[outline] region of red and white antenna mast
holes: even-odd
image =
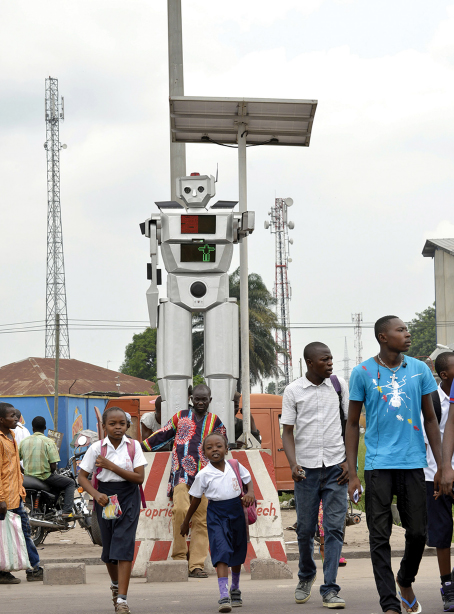
[[[275,234],[275,273],[274,296],[276,300],[276,312],[280,327],[276,331],[276,345],[284,351],[276,351],[276,363],[279,373],[278,377],[283,373],[283,381],[277,381],[276,394],[282,394],[284,389],[293,379],[292,358],[289,303],[291,298],[291,288],[288,276],[288,265],[292,260],[289,256],[289,244],[293,244],[293,239],[289,238],[288,231],[294,229],[294,223],[287,220],[287,210],[293,203],[293,198],[276,198],[274,205],[269,213],[270,221],[265,221],[265,229],[270,228],[271,233]]]

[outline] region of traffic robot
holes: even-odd
[[[151,281],[147,296],[150,326],[157,329],[157,374],[162,403],[163,424],[175,413],[188,407],[188,387],[192,381],[192,312],[204,312],[204,377],[212,393],[211,412],[219,416],[227,429],[229,442],[234,442],[234,413],[233,398],[239,373],[239,340],[238,307],[236,299],[229,297],[229,270],[233,253],[233,244],[237,243],[254,230],[254,212],[233,213],[237,201],[218,201],[208,209],[208,203],[215,194],[215,177],[194,173],[189,176],[178,178],[176,194],[185,206],[173,201],[156,203],[161,213],[154,214],[141,225],[142,233],[149,237],[151,262],[148,266],[148,277]],[[167,297],[159,299],[158,287],[161,283],[161,271],[158,267],[158,246],[160,246],[163,262],[167,272]]]

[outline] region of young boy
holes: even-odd
[[[422,411],[425,431],[433,452],[437,468],[434,478],[434,488],[438,491],[441,474],[441,442],[438,422],[434,411],[431,394],[437,387],[434,377],[424,362],[404,355],[411,345],[411,336],[405,323],[397,316],[384,316],[375,322],[375,335],[379,345],[379,353],[353,369],[350,381],[350,399],[346,432],[346,450],[350,480],[348,490],[350,499],[360,498],[361,484],[357,474],[357,457],[359,437],[359,420],[363,403],[366,409],[366,427],[365,443],[367,448],[364,473],[366,485],[366,513],[373,570],[383,612],[401,612],[401,604],[405,612],[422,612],[421,606],[412,588],[425,547],[427,515],[425,478],[423,468],[427,466],[426,453],[421,416]],[[391,565],[391,550],[389,541],[392,527],[391,503],[397,494],[397,504],[403,526],[406,530],[405,551],[396,580]]]
[[[454,584],[452,583],[450,550],[453,531],[453,519],[452,514],[453,498],[447,495],[441,495],[435,498],[434,485],[434,476],[436,472],[436,464],[431,447],[427,445],[427,457],[428,467],[424,470],[426,482],[428,521],[428,537],[427,546],[436,548],[442,586],[440,590],[445,612],[454,612]],[[435,369],[441,380],[439,387],[433,394],[434,406],[440,426],[442,440],[448,416],[450,403],[449,398],[450,391],[454,378],[454,352],[443,352],[436,357],[435,364]]]
[[[13,431],[16,427],[18,419],[15,408],[9,403],[0,403],[0,521],[3,521],[7,511],[13,512],[21,517],[22,526],[29,558],[32,568],[26,571],[27,581],[38,581],[43,580],[43,570],[39,565],[39,556],[31,537],[28,517],[21,499],[25,499],[25,491],[23,487],[23,479],[20,467],[19,454]],[[10,572],[0,571],[0,584],[19,584],[21,580],[13,576]]]

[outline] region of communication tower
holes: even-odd
[[[356,365],[360,364],[362,361],[362,332],[361,323],[363,319],[362,313],[353,313],[352,316],[352,321],[354,324],[355,343],[354,343],[356,350]]]
[[[289,256],[289,244],[293,244],[293,239],[288,237],[288,231],[294,229],[294,223],[287,220],[287,210],[293,203],[293,198],[276,198],[274,205],[268,213],[270,220],[265,221],[265,229],[270,228],[271,233],[275,234],[275,273],[274,296],[276,300],[276,309],[279,326],[276,330],[276,345],[284,351],[276,351],[276,363],[279,373],[283,373],[283,383],[276,382],[276,394],[282,394],[283,390],[293,379],[290,322],[289,304],[291,297],[291,288],[288,276],[288,265],[292,260]]]
[[[347,337],[345,337],[344,348],[344,357],[343,361],[344,365],[343,370],[344,374],[344,378],[348,385],[349,382],[349,378],[350,372],[349,364],[350,360],[348,354]]]
[[[58,86],[58,80],[50,77],[45,80],[45,105],[46,139],[44,146],[47,156],[47,194],[48,202],[47,225],[47,263],[46,286],[46,323],[45,356],[49,358],[56,358],[56,347],[57,315],[59,315],[60,331],[59,356],[63,358],[70,358],[65,279],[60,197],[60,149],[66,149],[67,145],[62,145],[59,140],[59,122],[64,119],[64,98],[59,101]]]

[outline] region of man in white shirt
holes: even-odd
[[[18,422],[15,429],[15,437],[18,448],[21,442],[21,441],[27,437],[31,436],[29,430],[20,422],[22,415],[19,409],[15,408],[15,412],[18,419]],[[22,461],[21,462],[21,466],[23,466]]]
[[[428,467],[424,469],[426,483],[428,522],[428,533],[427,546],[436,548],[441,582],[441,595],[444,605],[444,612],[454,612],[454,585],[452,581],[450,548],[453,531],[452,507],[454,502],[453,498],[448,495],[441,495],[435,500],[434,495],[434,478],[437,468],[432,450],[425,434]],[[435,412],[439,421],[442,441],[450,406],[450,391],[454,377],[454,352],[443,352],[436,357],[435,364],[435,369],[441,381],[437,390],[432,395]]]
[[[325,540],[324,581],[320,588],[324,607],[332,608],[345,608],[345,601],[338,596],[341,587],[336,583],[338,567],[343,544],[343,531],[347,505],[347,489],[348,475],[343,434],[348,404],[348,387],[342,378],[335,378],[340,385],[340,393],[336,392],[330,377],[333,371],[333,358],[330,350],[325,344],[314,342],[305,347],[304,353],[307,369],[305,376],[294,381],[285,390],[283,400],[281,422],[283,429],[282,437],[284,449],[291,468],[295,486],[294,490],[297,515],[297,532],[300,557],[299,564],[299,582],[295,591],[295,602],[306,603],[311,595],[311,588],[316,578],[316,567],[313,557],[313,547],[320,501],[323,503]]]

